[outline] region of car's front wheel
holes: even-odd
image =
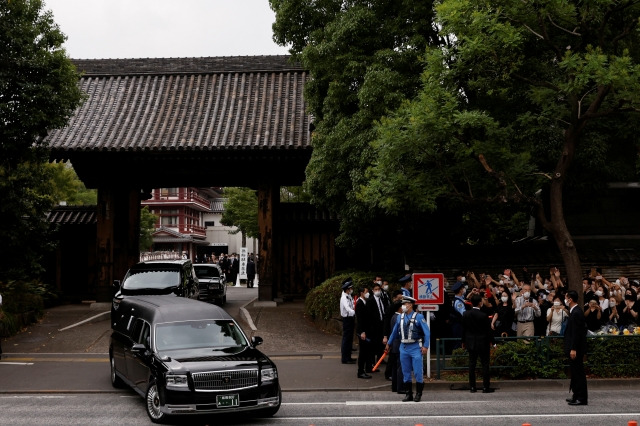
[[[161,411],[161,406],[160,397],[156,383],[151,383],[147,391],[146,398],[146,407],[147,413],[152,422],[157,423],[162,423],[166,421],[168,416]]]

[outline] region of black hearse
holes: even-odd
[[[169,415],[222,413],[252,411],[261,416],[270,416],[278,412],[281,402],[281,394],[276,365],[255,347],[263,342],[257,335],[249,341],[243,331],[231,316],[221,308],[207,303],[186,298],[159,296],[131,296],[123,299],[117,312],[117,318],[113,319],[109,351],[112,383],[114,387],[129,386],[146,399],[146,410],[151,420],[157,423],[164,422]]]

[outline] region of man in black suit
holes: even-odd
[[[372,284],[372,295],[367,302],[367,308],[369,309],[370,321],[370,347],[373,358],[373,362],[376,363],[382,356],[385,349],[386,341],[383,343],[384,331],[384,320],[387,308],[385,308],[382,296],[381,284],[377,281]],[[377,372],[381,370],[376,370]]]
[[[494,391],[490,386],[490,374],[489,370],[490,356],[490,347],[493,341],[493,335],[490,322],[487,314],[479,310],[483,303],[483,298],[481,294],[476,294],[471,297],[471,301],[473,308],[464,312],[462,319],[463,332],[462,337],[462,341],[469,354],[469,378],[470,392],[476,393],[476,366],[478,357],[480,358],[482,366],[483,384],[483,393],[490,393]]]
[[[571,377],[570,386],[570,391],[574,391],[572,397],[567,399],[568,405],[588,405],[588,399],[587,382],[583,362],[583,358],[586,352],[587,347],[586,336],[586,324],[583,310],[578,305],[578,295],[576,291],[570,289],[565,296],[565,302],[569,307],[570,311],[564,335],[564,350],[566,355],[569,359]]]

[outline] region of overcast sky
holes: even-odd
[[[265,55],[288,54],[287,49],[272,42],[272,25],[276,16],[269,6],[268,0],[44,0],[44,9],[52,11],[56,22],[67,37],[65,47],[69,57],[76,59],[115,58],[182,57]]]

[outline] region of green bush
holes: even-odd
[[[325,281],[320,285],[309,291],[305,300],[305,313],[311,318],[315,320],[317,319],[328,320],[332,318],[340,318],[339,304],[342,291],[341,286],[343,282],[346,278],[351,277],[354,284],[355,293],[356,295],[363,286],[370,286],[376,274],[376,273],[356,271],[347,271],[334,276]],[[392,285],[390,282],[390,292]]]
[[[568,365],[568,361],[564,353],[562,338],[534,338],[528,339],[507,340],[499,343],[491,351],[492,376],[508,379],[530,379],[534,378],[557,379],[563,379],[567,377],[566,373]],[[635,354],[640,353],[640,335],[631,335],[625,336],[619,335],[588,338],[588,348],[585,366],[588,373],[593,376],[606,378],[615,377],[640,377],[640,365]],[[468,367],[468,352],[463,349],[456,349],[451,353],[450,364],[453,368]]]
[[[588,372],[594,375],[604,377],[636,377],[640,376],[640,365],[637,354],[640,353],[640,335],[630,335],[628,336],[618,335],[616,336],[597,337],[588,339],[588,346],[587,361],[585,366]]]
[[[0,292],[3,298],[3,303],[0,313],[0,336],[11,336],[21,329],[20,328],[36,321],[41,317],[44,309],[45,299],[50,300],[52,294],[49,290],[47,285],[37,281],[12,281],[5,283],[0,283]]]

